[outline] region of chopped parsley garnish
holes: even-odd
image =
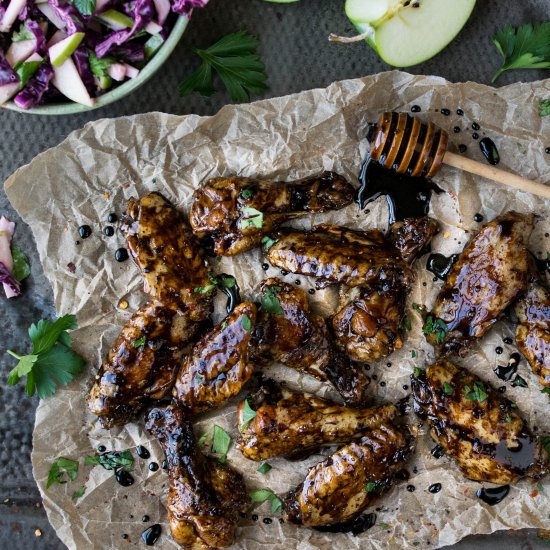
[[[73,500],[76,500],[81,497],[85,494],[86,488],[87,487],[83,486],[73,492],[72,497]]]
[[[539,105],[539,113],[540,117],[543,117],[550,116],[550,99],[541,99]]]
[[[263,245],[265,250],[268,251],[277,241],[274,239],[268,236],[264,236],[261,241],[262,245]]]
[[[198,439],[197,444],[200,446],[204,445],[210,437],[211,435],[210,431],[207,431]]]
[[[443,390],[444,394],[449,395],[451,395],[453,392],[454,391],[452,386],[449,383],[445,382],[443,384]]]
[[[262,503],[267,501],[271,502],[271,509],[272,513],[276,513],[282,511],[282,501],[272,490],[268,489],[257,489],[252,491],[251,491],[249,495],[252,502],[255,503]]]
[[[139,348],[140,347],[145,346],[146,342],[146,338],[147,337],[143,336],[141,338],[133,340],[132,342],[132,346],[135,348]]]
[[[240,193],[241,197],[245,199],[249,199],[253,197],[255,193],[254,194],[254,190],[249,188],[244,188]]]
[[[550,387],[548,387],[541,390],[541,393],[546,394],[550,394]]]
[[[267,474],[272,468],[272,466],[268,463],[263,463],[262,465],[257,468],[257,472],[258,472],[262,474]]]
[[[242,324],[243,328],[247,331],[250,331],[252,328],[252,322],[250,318],[246,315],[243,315],[242,320]]]
[[[545,450],[549,458],[550,458],[550,436],[541,436],[539,440],[541,444]]]
[[[126,450],[124,451],[112,451],[104,453],[97,453],[94,455],[89,455],[85,457],[85,465],[99,465],[108,470],[115,470],[122,469],[129,471],[132,469],[134,461],[131,451]]]
[[[281,286],[269,286],[265,287],[263,295],[261,298],[261,306],[263,310],[269,313],[276,315],[283,315],[283,310],[281,306],[280,301],[277,295],[281,290]]]
[[[479,402],[483,402],[487,399],[488,395],[482,382],[475,381],[472,390],[469,386],[465,386],[464,389],[466,394],[465,396],[467,400],[474,400]]]
[[[230,447],[231,441],[230,435],[222,428],[218,425],[214,425],[212,441],[212,445],[211,449],[213,453],[219,455],[219,462],[223,464],[226,460],[228,451]]]
[[[196,287],[193,290],[194,293],[206,294],[217,287],[233,288],[236,284],[236,280],[234,276],[230,275],[216,276],[214,274],[210,273],[208,277],[211,283],[204,286]]]
[[[59,384],[65,385],[69,383],[83,370],[85,362],[81,356],[70,348],[72,344],[72,340],[67,331],[77,329],[76,317],[72,315],[66,315],[59,318],[54,322],[49,320],[40,320],[36,325],[32,323],[28,332],[33,346],[31,354],[21,356],[8,349],[8,354],[18,359],[18,364],[9,374],[7,382],[10,386],[18,383],[20,379],[26,376],[25,392],[32,397],[36,392],[41,399],[49,397],[55,392]]]
[[[510,422],[511,424],[511,417],[508,413],[505,418],[505,422],[509,424]]]
[[[386,488],[386,482],[383,480],[378,480],[376,481],[367,483],[365,487],[365,491],[368,493],[382,493]]]
[[[249,401],[250,397],[249,396],[244,400],[243,409],[243,421],[238,430],[242,433],[247,427],[250,422],[255,418],[257,413],[251,406]]]
[[[67,476],[69,480],[74,481],[76,478],[78,473],[79,465],[78,461],[59,456],[52,464],[49,471],[46,483],[46,490],[53,484],[65,484],[68,480],[64,477]]]
[[[263,213],[254,208],[250,207],[244,207],[240,210],[243,216],[239,222],[239,228],[243,230],[253,227],[258,229],[262,228],[263,224]]]
[[[404,317],[401,323],[401,330],[407,331],[411,331],[412,325],[410,320],[408,317]]]
[[[411,356],[413,359],[417,357],[417,353],[416,350],[411,350]]]
[[[423,332],[426,334],[435,334],[436,342],[439,344],[443,343],[445,339],[447,332],[447,326],[445,322],[441,319],[429,315],[426,319],[425,323],[423,327]]]
[[[13,265],[12,272],[15,279],[20,282],[27,278],[31,273],[29,261],[27,257],[19,246],[13,245],[11,250],[13,261]]]
[[[415,367],[413,371],[413,373],[414,377],[418,378],[422,376],[423,376],[425,371],[423,369],[416,367]]]

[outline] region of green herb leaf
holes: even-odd
[[[475,400],[479,402],[483,402],[487,399],[488,395],[482,382],[478,382],[476,381],[472,390],[468,385],[464,389],[466,394],[465,397],[468,400]]]
[[[242,318],[242,324],[243,328],[247,331],[250,331],[252,328],[252,322],[250,318],[246,315],[245,314]]]
[[[229,276],[222,277],[219,282],[223,287],[228,288],[232,288],[236,286],[236,280],[234,276],[228,275]]]
[[[78,328],[75,315],[66,315],[59,318],[54,322],[47,320],[40,320],[37,325],[33,324],[30,327],[28,333],[33,345],[33,353],[38,354],[51,348],[54,344],[58,342],[68,347],[72,346],[72,341],[67,331]]]
[[[266,235],[265,237],[262,237],[262,243],[264,246],[264,248],[266,251],[270,249],[277,241]]]
[[[31,273],[29,261],[27,257],[19,246],[13,245],[11,250],[12,254],[13,262],[13,267],[12,272],[15,279],[20,282],[27,278]]]
[[[83,496],[85,494],[86,488],[87,487],[83,486],[73,492],[72,497],[73,500],[76,500]]]
[[[145,346],[146,342],[147,341],[145,336],[143,336],[138,339],[136,339],[132,341],[132,345],[134,348],[138,348],[144,346]]]
[[[96,0],[72,0],[72,2],[76,8],[81,14],[86,16],[90,16],[96,8]]]
[[[498,31],[492,39],[503,59],[502,65],[492,79],[493,83],[504,71],[518,69],[527,69],[550,68],[550,22],[536,24],[526,24],[516,28],[508,25]]]
[[[127,471],[132,470],[134,459],[131,451],[127,450],[123,451],[113,451],[104,453],[86,456],[85,461],[85,465],[99,465],[108,470],[116,470],[121,468]]]
[[[19,42],[27,40],[31,40],[35,38],[34,34],[29,29],[24,26],[24,24],[21,24],[18,32],[14,32],[12,35],[11,40],[13,42]]]
[[[417,353],[416,350],[411,350],[411,356],[413,359],[417,357]]]
[[[25,61],[16,63],[13,68],[19,78],[19,90],[23,89],[31,77],[35,74],[42,62],[40,61]]]
[[[376,525],[378,525],[382,528],[387,529],[391,527],[391,525],[384,522],[380,522]]]
[[[263,294],[261,298],[261,306],[263,310],[269,313],[276,315],[283,315],[283,310],[281,306],[280,301],[277,295],[281,290],[281,286],[269,286],[264,288]]]
[[[251,95],[257,95],[267,89],[265,68],[257,53],[259,42],[255,37],[243,31],[227,35],[206,50],[198,49],[193,50],[202,60],[201,66],[180,84],[179,90],[181,97],[193,92],[208,96],[215,92],[212,81],[213,71],[217,73],[227,89],[232,100],[238,102],[248,101]]]
[[[517,374],[512,382],[512,387],[528,387],[528,385],[524,378]]]
[[[540,117],[543,117],[550,116],[550,99],[541,99],[539,103],[539,113]]]
[[[212,452],[219,455],[219,460],[222,464],[225,462],[229,448],[231,443],[231,439],[228,433],[222,428],[215,424],[213,431]]]
[[[404,317],[402,320],[400,328],[404,331],[411,331],[412,326],[411,321],[408,317]]]
[[[90,52],[89,59],[90,67],[92,74],[98,78],[106,77],[108,75],[107,71],[109,68],[115,61],[113,58],[106,57],[100,58],[97,57],[94,52]]]
[[[250,397],[249,396],[245,398],[243,408],[243,421],[238,430],[242,433],[247,427],[250,422],[255,418],[257,414],[255,410],[251,406],[249,401]]]
[[[511,424],[511,417],[508,413],[505,418],[505,422],[509,424],[510,422]]]
[[[413,371],[413,373],[414,377],[418,378],[423,376],[425,371],[423,369],[416,367],[415,367]]]
[[[443,384],[443,391],[445,395],[451,395],[453,392],[454,391],[452,386],[449,383],[445,382]]]
[[[539,440],[541,444],[545,450],[549,458],[550,458],[550,436],[541,436]]]
[[[239,228],[243,230],[252,227],[260,229],[263,225],[263,213],[254,208],[250,207],[244,207],[240,209],[243,216],[239,222]]]
[[[385,491],[387,486],[385,481],[383,480],[375,480],[377,481],[367,483],[365,487],[365,491],[368,493],[381,493]]]
[[[438,318],[434,318],[432,315],[428,315],[424,324],[423,329],[424,334],[435,334],[436,341],[439,345],[444,342],[447,332],[447,327],[446,323],[442,320]]]
[[[241,190],[240,194],[242,198],[247,199],[249,199],[253,197],[255,193],[253,189],[247,188],[242,190]]]
[[[203,446],[207,441],[210,437],[211,435],[210,431],[207,431],[198,439],[197,444],[199,446]]]
[[[268,489],[258,489],[251,491],[249,495],[252,503],[262,503],[267,501],[271,502],[271,509],[272,513],[276,513],[282,511],[282,501],[272,490]]]
[[[550,387],[548,387],[541,390],[541,393],[546,394],[550,394]]]
[[[216,284],[210,284],[200,287],[195,287],[193,290],[194,293],[205,294],[216,288]]]
[[[66,483],[65,474],[72,482],[76,479],[78,472],[79,465],[78,461],[72,460],[64,457],[60,457],[51,464],[46,483],[46,490],[55,483],[60,484]]]
[[[257,472],[258,472],[262,474],[267,474],[272,468],[272,466],[268,463],[263,463],[262,465],[257,468]]]
[[[425,307],[417,303],[412,303],[412,308],[413,310],[418,312],[418,313],[422,314],[426,311]]]

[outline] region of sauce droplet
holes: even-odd
[[[456,110],[456,114],[459,116],[464,116],[464,111],[460,108]]]
[[[97,450],[98,450],[99,453],[104,453],[106,451],[106,447],[104,445],[100,445]]]
[[[445,116],[449,116],[451,113],[451,111],[450,110],[446,108],[442,108],[440,112],[441,112],[441,114]]]
[[[115,478],[117,482],[121,485],[125,487],[131,486],[134,482],[134,479],[132,475],[124,469],[121,468],[115,471]]]
[[[479,139],[479,134],[477,132],[473,132],[475,133],[472,133],[472,138],[475,140]]]
[[[149,450],[145,447],[141,445],[140,445],[136,447],[136,453],[138,457],[142,459],[146,459],[150,458],[150,454]]]
[[[160,537],[162,529],[160,524],[156,524],[145,530],[142,534],[142,539],[147,546],[153,546],[157,542]]]
[[[494,142],[490,138],[486,137],[481,139],[479,145],[482,153],[488,162],[492,165],[498,165],[500,161],[500,157],[499,152]]]
[[[267,525],[272,524],[273,520],[270,518],[267,517],[263,519],[263,523]]]
[[[414,485],[407,485],[406,489],[407,489],[408,492],[413,492],[417,489],[416,488]]]
[[[81,238],[85,239],[91,236],[92,232],[91,226],[87,225],[83,225],[78,228],[78,232]]]
[[[513,339],[510,337],[505,337],[503,340],[504,343],[509,345],[513,343]]]
[[[422,112],[421,111],[421,107],[418,105],[413,105],[411,108],[411,112],[416,113]]]
[[[429,492],[434,494],[440,492],[442,488],[442,484],[440,483],[435,483],[431,485],[430,485],[428,489]]]
[[[116,250],[115,255],[115,260],[118,262],[122,262],[126,261],[129,257],[128,253],[126,249],[127,248],[120,248]]]
[[[426,266],[427,270],[434,274],[438,279],[442,280],[446,280],[447,277],[454,264],[458,258],[458,254],[455,254],[448,257],[438,253],[434,253],[429,255]]]
[[[477,122],[473,122],[472,124],[472,128],[474,131],[478,131],[480,130],[480,126]]]
[[[217,276],[217,277],[220,282],[218,286],[219,289],[226,294],[227,298],[226,306],[226,310],[228,314],[232,312],[236,306],[241,303],[240,289],[235,277],[234,276],[223,273]],[[225,281],[229,281],[234,282],[231,287],[226,286]]]
[[[118,217],[116,213],[110,213],[107,218],[107,221],[110,223],[115,223],[118,221]]]
[[[508,381],[512,380],[513,376],[516,374],[520,360],[520,355],[516,352],[510,355],[509,362],[505,367],[500,365],[495,368],[494,371],[498,378],[504,381]]]
[[[455,126],[453,129],[454,133],[459,133],[461,132],[461,128],[459,126]]]
[[[495,353],[500,355],[501,354],[502,354],[504,350],[503,349],[501,346],[497,346],[495,349]]]
[[[493,506],[500,503],[509,493],[510,489],[509,485],[493,488],[484,488],[480,489],[476,492],[476,496],[482,500],[489,505]]]
[[[315,294],[315,289],[311,288],[308,291],[309,294],[311,295]]]
[[[477,213],[476,213],[473,218],[475,222],[480,223],[482,222],[484,218],[483,217],[481,214]]]
[[[167,465],[167,461],[165,460],[164,459],[161,465],[161,467],[163,470],[167,470],[168,466]]]
[[[443,449],[440,445],[438,445],[432,449],[431,452],[432,456],[437,459],[441,458],[444,454],[444,450]]]
[[[147,522],[151,519],[150,518],[148,515],[144,515],[142,518],[142,522],[146,523]]]
[[[110,237],[114,235],[114,228],[111,226],[107,226],[103,228],[103,234],[108,237]]]
[[[267,271],[269,268],[269,264],[265,263],[264,262],[261,266],[264,271]]]
[[[151,462],[148,467],[150,471],[154,472],[158,470],[159,468],[159,467],[158,463],[154,462]]]
[[[460,153],[465,153],[467,150],[467,146],[464,144],[459,144],[458,148]]]

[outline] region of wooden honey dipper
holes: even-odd
[[[546,198],[550,198],[550,185],[546,185],[464,157],[448,151],[448,134],[430,122],[426,124],[406,113],[384,112],[380,116],[374,133],[371,140],[370,155],[372,159],[386,168],[401,174],[431,177],[435,176],[444,164],[472,173],[508,186]]]

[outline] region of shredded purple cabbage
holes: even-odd
[[[3,52],[0,48],[0,86],[8,85],[20,82],[18,77],[6,60]]]
[[[28,19],[35,19],[41,16],[41,13],[36,6],[35,0],[26,0],[25,5],[19,14],[18,19],[21,21],[25,21]]]
[[[122,59],[127,62],[133,63],[145,60],[145,49],[143,45],[135,42],[127,42],[117,47],[117,48],[112,51],[113,56],[118,59]]]
[[[88,50],[84,46],[80,45],[75,51],[72,56],[81,79],[88,92],[93,95],[95,88],[95,81],[90,66]]]
[[[15,280],[9,269],[6,267],[4,263],[0,262],[0,283],[8,285],[13,292],[17,296],[21,294],[21,288],[19,282]]]
[[[189,16],[191,12],[194,8],[201,8],[205,6],[208,2],[208,0],[174,0],[172,3],[172,11],[178,14],[183,15]]]
[[[33,20],[29,20],[25,22],[25,26],[29,31],[33,33],[36,39],[37,44],[36,48],[36,52],[42,56],[46,55],[46,39],[43,31],[38,22]]]
[[[85,32],[87,24],[90,18],[82,15],[71,3],[59,4],[59,0],[48,0],[48,4],[52,7],[56,14],[65,25],[67,36],[79,32]]]
[[[49,62],[45,62],[40,66],[35,74],[28,82],[24,88],[14,97],[14,102],[19,108],[27,110],[38,106],[41,102],[45,94],[48,90],[50,81],[53,78],[54,72]]]

